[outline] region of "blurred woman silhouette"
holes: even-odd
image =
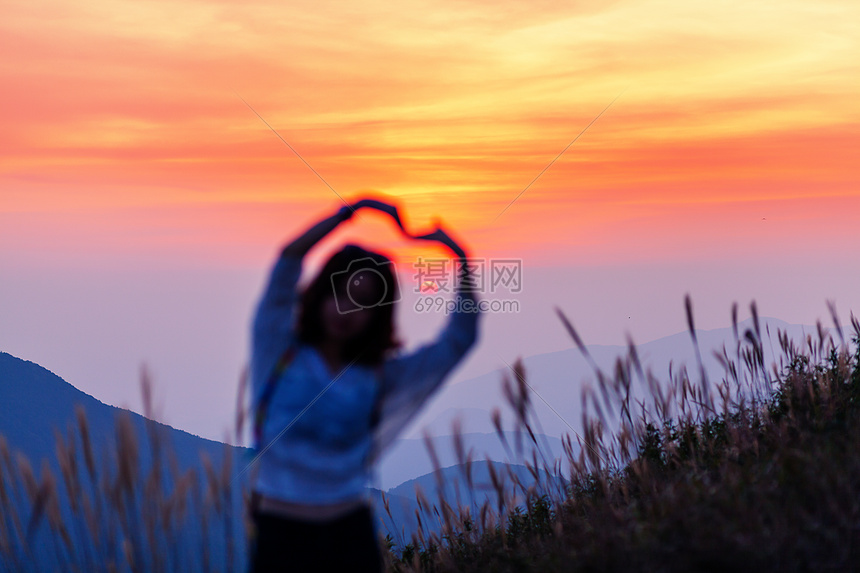
[[[255,435],[259,466],[253,480],[251,510],[254,526],[250,558],[251,571],[381,571],[383,563],[368,488],[373,462],[478,340],[479,303],[470,282],[465,251],[441,229],[415,239],[442,241],[460,258],[455,305],[437,339],[408,354],[400,352],[394,326],[394,308],[401,295],[391,259],[351,244],[333,255],[301,295],[296,290],[304,256],[314,245],[360,208],[371,207],[390,214],[403,229],[395,206],[365,198],[320,221],[283,248],[275,264],[253,320],[251,375],[256,422]]]

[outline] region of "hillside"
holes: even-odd
[[[778,340],[783,365],[773,370],[765,360],[763,329],[754,326],[741,332],[742,342],[722,390],[726,396],[733,387],[741,400],[724,403],[707,398],[699,377],[677,372],[667,383],[670,392],[664,395],[656,385],[641,403],[631,400],[630,385],[635,382],[636,357],[630,354],[617,371],[607,375],[598,393],[601,410],[589,412],[583,457],[569,459],[572,471],[569,489],[542,498],[539,492],[518,510],[508,511],[500,519],[485,519],[485,515],[451,519],[452,528],[443,535],[424,534],[422,541],[393,557],[392,571],[473,572],[636,571],[686,572],[691,571],[858,571],[860,539],[860,366],[860,322],[852,317],[854,332],[850,343],[846,333],[809,339],[807,344],[796,345],[785,335]],[[610,410],[619,413],[620,430],[604,434],[602,421]]]
[[[145,418],[133,412],[105,404],[74,387],[55,374],[34,363],[0,352],[0,434],[4,435],[10,448],[24,452],[37,467],[42,459],[54,460],[56,456],[55,430],[66,435],[76,422],[75,407],[79,404],[84,410],[94,444],[97,448],[114,442],[117,415],[122,412],[129,414],[132,424],[142,438],[145,431]],[[205,452],[217,465],[224,456],[224,445],[160,423],[154,422],[176,453],[181,466],[199,464],[200,452]],[[239,460],[247,457],[247,448],[232,448],[234,457]]]

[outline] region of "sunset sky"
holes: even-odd
[[[860,4],[851,1],[711,2],[626,0],[602,3],[534,2],[222,2],[206,0],[159,2],[6,0],[0,14],[0,350],[38,362],[105,402],[137,406],[136,368],[146,360],[162,382],[167,421],[213,438],[229,423],[236,377],[246,355],[248,320],[266,272],[282,242],[348,201],[369,193],[395,199],[410,230],[429,231],[437,219],[476,256],[523,260],[523,313],[510,333],[498,316],[469,373],[480,374],[499,361],[484,345],[493,343],[506,359],[570,346],[551,314],[556,303],[583,329],[588,342],[620,342],[626,329],[642,341],[683,330],[683,294],[690,291],[707,329],[726,325],[731,302],[757,301],[764,314],[799,324],[827,318],[825,299],[833,299],[844,315],[860,312],[860,168]],[[364,212],[325,244],[331,249],[347,238],[388,251],[403,270],[418,256],[444,256],[442,248],[403,241],[381,215]],[[514,198],[604,109],[603,115],[512,205]],[[244,98],[335,190],[328,188],[243,102]],[[405,331],[433,336],[434,327],[402,312]]]

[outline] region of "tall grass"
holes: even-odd
[[[489,466],[496,497],[477,506],[448,498],[431,505],[419,491],[421,529],[402,549],[389,542],[388,564],[391,571],[645,571],[738,570],[791,571],[860,569],[860,322],[852,315],[853,338],[848,342],[832,306],[836,340],[819,323],[817,339],[809,335],[799,346],[783,332],[775,333],[782,353],[778,364],[764,364],[764,346],[770,335],[768,327],[762,330],[754,304],[752,326],[740,333],[736,306],[733,310],[734,347],[715,351],[725,373],[721,381],[709,381],[699,353],[691,303],[687,298],[688,327],[699,357],[692,376],[684,367],[662,381],[643,367],[632,341],[611,374],[599,370],[567,316],[556,310],[570,337],[593,366],[597,389],[584,388],[582,432],[563,436],[565,459],[550,460],[541,444],[533,398],[522,363],[518,361],[503,384],[520,432],[533,452],[527,466],[534,481],[526,487],[511,470],[500,472]],[[463,478],[470,484],[471,456],[459,449]],[[498,438],[507,442],[494,412]]]
[[[764,364],[764,345],[771,333],[761,328],[754,305],[752,326],[741,333],[733,308],[734,346],[716,351],[725,373],[721,381],[709,381],[700,356],[692,374],[685,368],[670,371],[665,381],[643,367],[633,342],[609,374],[598,368],[570,321],[559,309],[558,314],[572,340],[594,367],[595,386],[583,389],[581,431],[562,435],[565,457],[554,459],[546,446],[524,364],[517,359],[502,386],[517,428],[513,439],[502,428],[502,412],[491,413],[498,437],[511,459],[526,459],[527,475],[512,465],[478,462],[455,426],[453,444],[464,489],[446,489],[431,439],[425,443],[437,469],[436,492],[416,491],[418,530],[407,540],[389,534],[384,543],[388,571],[605,571],[638,569],[660,571],[751,569],[788,571],[857,569],[860,532],[860,323],[852,314],[853,339],[847,341],[832,307],[836,339],[819,324],[817,339],[810,336],[799,346],[783,332],[775,333],[782,354],[778,365]],[[56,464],[44,462],[37,473],[26,456],[12,451],[0,435],[0,571],[242,571],[247,561],[247,495],[229,446],[221,459],[177,460],[162,426],[152,421],[151,383],[144,372],[142,382],[147,423],[145,433],[136,432],[127,413],[117,418],[114,438],[96,445],[83,410],[78,409],[75,424],[56,436]],[[489,489],[482,489],[474,474],[483,465],[489,477]],[[686,303],[691,340],[698,350],[691,303]],[[237,441],[247,416],[240,406],[236,423]],[[446,498],[443,491],[456,491],[454,499]]]
[[[142,371],[146,431],[141,442],[127,410],[116,417],[115,436],[96,445],[83,408],[76,408],[76,423],[64,434],[56,432],[56,465],[44,460],[38,479],[26,455],[11,452],[3,435],[0,441],[0,571],[114,571],[118,572],[167,571],[233,571],[242,566],[245,531],[240,516],[235,515],[237,489],[232,486],[232,448],[226,445],[217,469],[204,450],[200,460],[178,460],[165,432],[168,428],[153,421],[150,378]]]

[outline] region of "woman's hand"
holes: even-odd
[[[363,199],[358,201],[351,206],[353,210],[357,210],[363,207],[373,208],[388,214],[394,219],[405,235],[413,239],[422,240],[432,240],[440,242],[448,246],[459,258],[466,258],[465,251],[443,230],[439,227],[431,233],[419,236],[408,233],[404,227],[397,211],[397,207],[375,199]]]
[[[464,259],[466,258],[466,253],[441,227],[437,227],[437,229],[431,233],[420,236],[414,236],[415,239],[432,240],[440,242],[449,247],[459,258]]]
[[[350,206],[353,212],[365,207],[376,209],[387,214],[393,218],[403,230],[403,226],[398,213],[396,206],[374,199],[361,199]]]
[[[303,256],[307,251],[340,223],[350,218],[357,211],[362,208],[372,208],[387,214],[394,220],[407,237],[418,240],[431,240],[439,242],[447,246],[461,259],[466,259],[466,252],[437,224],[436,230],[430,233],[422,235],[413,235],[406,230],[401,220],[396,206],[384,202],[376,199],[365,198],[361,199],[350,205],[343,207],[334,215],[318,223],[297,238],[284,249],[284,254],[296,256]]]

